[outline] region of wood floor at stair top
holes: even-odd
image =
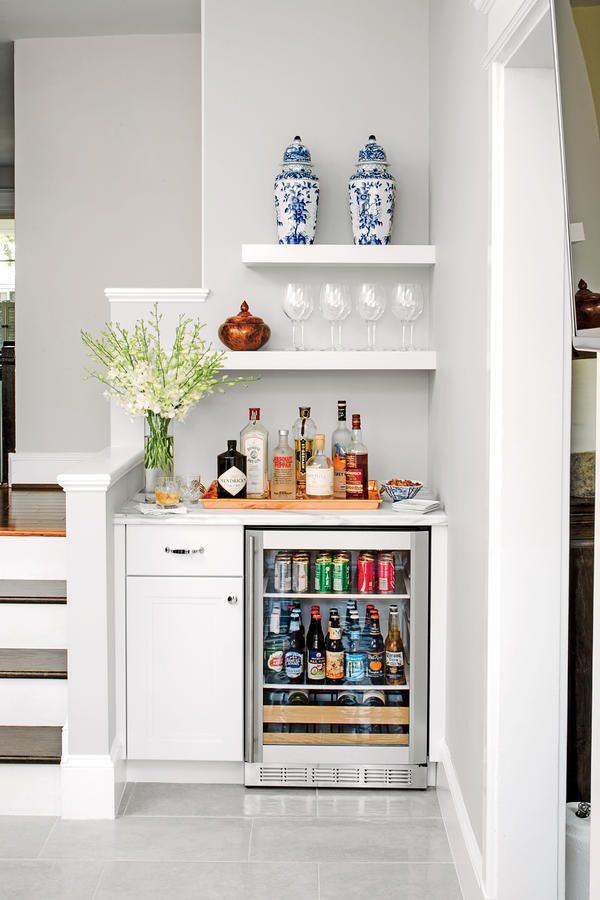
[[[0,726],[0,763],[41,763],[56,764],[61,762],[62,730],[60,726]]]
[[[0,649],[0,678],[42,678],[67,679],[67,651],[59,649]]]
[[[7,487],[0,487],[0,536],[42,536],[63,537],[66,533],[65,499],[63,491],[25,490],[12,490]]]
[[[46,581],[42,580],[14,580],[0,579],[0,603],[57,603],[62,604],[66,603],[66,582],[59,580]]]

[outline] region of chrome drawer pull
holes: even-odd
[[[234,605],[238,603],[238,597],[234,595],[231,595],[227,597],[227,601],[229,605]]]
[[[165,553],[172,554],[185,555],[200,554],[204,553],[204,547],[192,549],[175,548],[171,548],[167,546],[165,549]]]

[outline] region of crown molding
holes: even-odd
[[[104,292],[109,303],[116,303],[120,302],[127,303],[135,302],[146,303],[180,303],[205,302],[210,294],[209,288],[182,288],[178,289],[170,288],[107,288]]]

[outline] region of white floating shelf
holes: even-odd
[[[395,351],[391,350],[369,351],[351,350],[329,351],[308,350],[304,351],[272,350],[248,351],[229,352],[224,362],[224,369],[230,371],[313,371],[390,370],[403,371],[436,369],[436,351]]]
[[[434,266],[436,259],[436,247],[432,245],[389,245],[383,246],[318,244],[306,245],[250,244],[242,244],[242,263],[249,267],[268,266],[286,266],[303,265],[348,267],[353,266],[420,267]]]
[[[190,303],[205,302],[210,292],[209,288],[187,288],[183,289],[153,288],[142,289],[138,288],[107,288],[104,293],[109,303],[116,303],[120,302],[127,303]]]

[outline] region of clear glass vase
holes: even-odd
[[[161,477],[172,477],[174,473],[174,451],[173,420],[164,418],[152,412],[148,412],[145,419],[144,428],[144,440],[145,498],[147,502],[154,502],[154,493],[157,479]]]

